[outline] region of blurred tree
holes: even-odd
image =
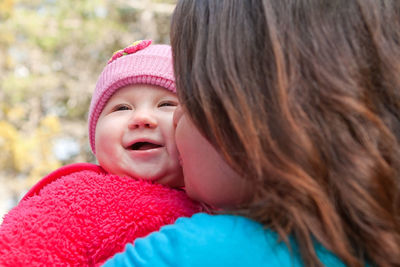
[[[13,10],[14,2],[14,0],[2,0],[0,3],[0,19],[4,19],[8,18],[11,14]]]
[[[9,199],[16,200],[39,179],[59,166],[74,162],[95,162],[87,138],[87,114],[91,96],[98,76],[113,52],[126,46],[139,39],[151,39],[156,43],[169,43],[169,20],[176,0],[0,0],[0,182],[7,190],[8,199],[0,199],[0,216],[15,203]]]

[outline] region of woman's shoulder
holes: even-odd
[[[168,226],[176,229],[181,237],[190,241],[193,251],[202,251],[203,257],[208,254],[210,258],[221,259],[221,264],[225,265],[228,259],[229,266],[265,266],[266,262],[270,266],[301,266],[300,261],[291,255],[290,251],[285,243],[280,240],[276,232],[264,228],[260,223],[245,217],[232,215],[210,215],[202,213],[193,215],[191,218],[179,218],[175,225]],[[216,263],[215,266],[223,266]]]
[[[215,244],[223,243],[232,246],[240,245],[243,250],[245,245],[250,246],[260,247],[260,245],[266,246],[271,241],[275,242],[277,237],[274,232],[265,229],[262,225],[255,221],[241,216],[229,215],[211,215],[203,213],[198,213],[189,218],[181,218],[177,220],[175,224],[167,227],[163,230],[169,231],[168,227],[172,231],[178,231],[179,233],[189,237],[193,237],[199,243],[205,242],[210,245],[210,238],[212,243]]]
[[[191,218],[179,218],[175,226],[181,228],[182,231],[188,231],[196,241],[193,242],[201,245],[206,244],[213,244],[216,248],[221,247],[227,253],[236,253],[236,255],[245,257],[250,256],[247,260],[249,262],[259,263],[264,266],[267,262],[269,266],[303,266],[299,250],[293,238],[289,237],[290,248],[279,236],[276,232],[251,219],[245,217],[232,215],[211,215],[201,213],[193,215]],[[315,249],[318,257],[325,266],[345,266],[345,264],[335,255],[320,244],[316,242]],[[250,265],[254,267],[259,265]]]
[[[210,215],[203,213],[198,213],[189,218],[179,218],[175,224],[162,227],[160,231],[151,234],[145,238],[137,239],[133,245],[128,245],[124,253],[118,254],[105,265],[107,266],[234,266],[302,266],[300,255],[295,245],[289,249],[285,242],[281,241],[278,235],[273,231],[250,219],[244,217],[231,215]],[[325,266],[344,266],[335,256],[321,247],[316,249],[321,260]]]

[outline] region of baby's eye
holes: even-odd
[[[127,105],[123,104],[119,105],[118,105],[113,108],[113,112],[116,111],[121,111],[128,110],[132,109]]]
[[[158,107],[174,107],[178,106],[178,103],[173,101],[164,101],[160,103],[159,103]]]

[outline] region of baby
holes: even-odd
[[[6,215],[0,229],[0,265],[10,266],[37,265],[98,265],[116,253],[122,251],[125,245],[158,229],[163,225],[173,223],[178,217],[189,216],[202,210],[200,205],[191,201],[181,189],[183,185],[183,177],[174,137],[173,114],[178,104],[174,80],[170,47],[166,45],[151,45],[151,40],[139,41],[128,47],[115,53],[108,63],[99,77],[91,103],[89,113],[89,137],[92,150],[100,165],[81,163],[65,166],[51,173],[34,186],[24,197],[17,206]]]
[[[100,77],[90,106],[89,123],[89,135],[91,147],[102,167],[109,172],[119,175],[147,179],[174,187],[183,187],[183,182],[182,170],[178,160],[178,153],[175,143],[172,119],[175,108],[178,106],[169,46],[163,45],[146,47],[151,41],[143,41],[122,51],[118,51],[112,58]]]

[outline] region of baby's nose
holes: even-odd
[[[129,128],[131,129],[144,128],[153,128],[157,127],[157,121],[156,119],[150,111],[135,111],[129,123]]]

